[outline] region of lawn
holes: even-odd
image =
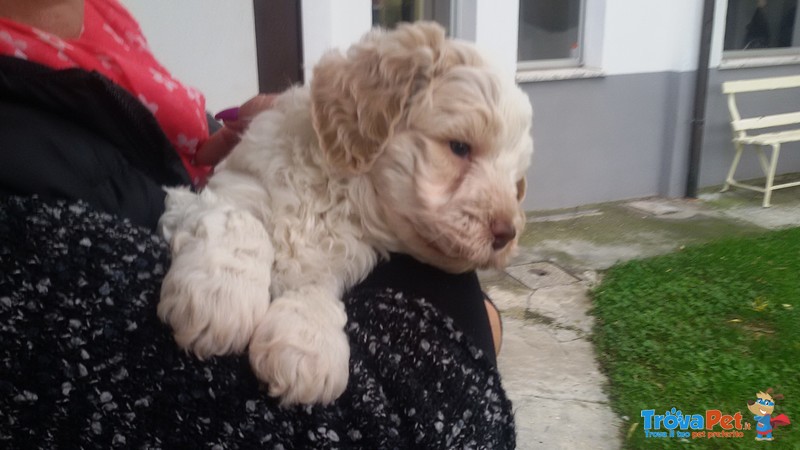
[[[800,448],[800,228],[767,233],[751,238],[728,239],[685,249],[677,253],[645,260],[630,262],[613,267],[594,291],[596,326],[595,335],[598,357],[610,381],[609,392],[615,412],[624,420],[622,432],[626,448],[679,448],[692,447],[715,448]],[[776,405],[773,415],[786,414],[793,423],[789,426],[775,428],[773,443],[755,443],[755,420],[747,408],[747,400],[756,400],[756,393],[771,387],[786,397]],[[668,428],[651,426],[649,433],[666,432],[667,437],[646,437],[643,410],[654,410],[653,415],[664,415],[672,424],[679,410],[685,420],[697,415],[703,416],[703,426],[674,428],[688,438],[670,437]],[[744,437],[721,437],[713,432],[722,432],[724,419],[711,425],[715,409],[725,416],[733,416],[731,432],[740,432]],[[741,412],[741,430],[736,430],[735,415]],[[664,413],[676,409],[672,417]]]

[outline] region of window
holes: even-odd
[[[582,65],[582,42],[585,0],[520,0],[519,8],[518,55],[518,69],[554,68],[559,67],[573,67]]]
[[[800,52],[800,30],[798,30],[798,0],[728,0],[724,45],[724,56],[729,58],[791,54],[796,54]]]
[[[379,26],[387,28],[393,28],[400,22],[412,22],[416,20],[433,20],[444,26],[447,30],[449,35],[453,27],[455,8],[452,4],[451,0],[372,0],[372,22],[373,26]]]

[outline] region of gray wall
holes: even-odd
[[[680,198],[685,192],[695,72],[663,72],[657,73],[611,76],[599,78],[528,83],[521,85],[531,98],[534,108],[533,134],[535,149],[532,166],[528,173],[528,191],[524,206],[528,210],[567,208],[588,204],[657,195]],[[798,74],[798,65],[766,69],[711,70],[704,139],[699,180],[701,188],[723,183],[732,155],[731,135],[725,98],[721,94],[721,83],[726,80]],[[755,106],[775,110],[800,107],[800,88],[795,92],[752,99]],[[778,165],[778,173],[800,172],[800,153],[793,144],[787,145]],[[748,158],[743,164],[741,171],[745,178],[761,176],[757,160]]]

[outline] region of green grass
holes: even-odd
[[[622,264],[610,269],[600,286],[593,291],[597,321],[595,339],[600,361],[610,380],[609,392],[615,412],[627,419],[622,430],[625,448],[755,448],[759,445],[781,448],[800,449],[800,232],[799,228],[767,233],[756,237],[730,239],[685,249],[675,254]],[[705,414],[705,410],[718,409],[724,414],[742,413],[744,422],[752,426],[741,439],[665,439],[645,438],[641,410],[653,408],[658,415],[674,407],[686,414]],[[747,401],[770,386],[786,396],[778,404],[773,415],[784,412],[792,421],[792,425],[775,429],[773,442],[755,442],[755,423],[747,408]]]

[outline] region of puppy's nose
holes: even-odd
[[[516,231],[514,227],[510,222],[504,221],[493,221],[490,228],[494,238],[492,245],[493,250],[499,250],[505,247],[516,235]]]

